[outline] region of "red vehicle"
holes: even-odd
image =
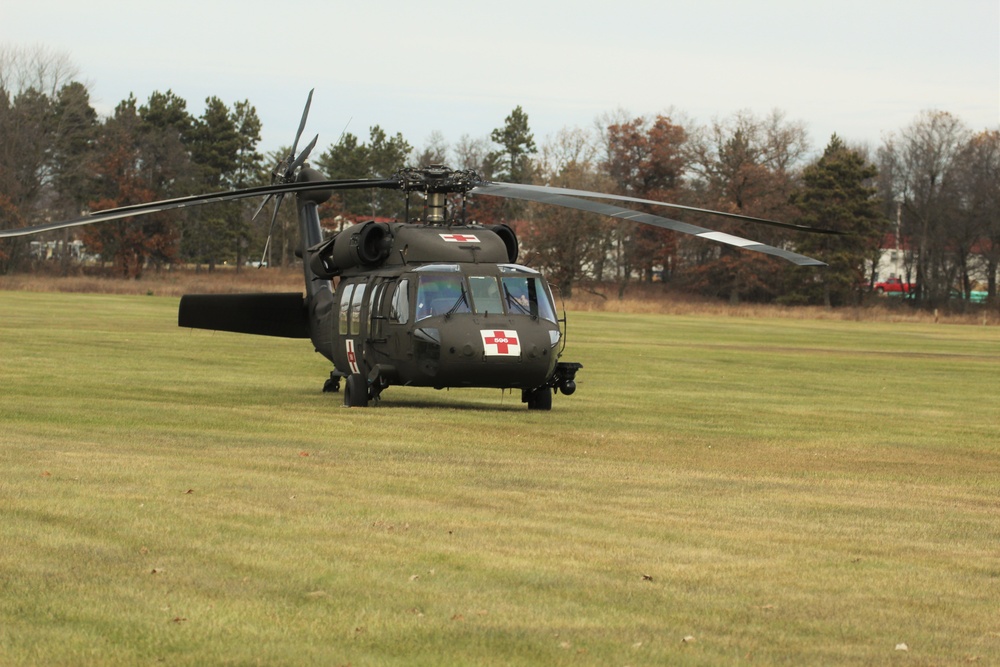
[[[878,294],[910,294],[916,291],[916,284],[904,282],[899,278],[890,278],[881,282],[876,282],[873,287],[874,291]]]

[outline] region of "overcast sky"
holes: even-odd
[[[814,148],[820,151],[834,131],[847,141],[878,144],[886,133],[902,130],[924,109],[948,110],[974,130],[1000,127],[1000,0],[617,0],[400,1],[274,0],[172,0],[165,2],[102,0],[4,0],[0,9],[0,45],[46,48],[68,56],[90,88],[93,105],[104,114],[132,92],[143,103],[153,91],[173,90],[199,116],[207,96],[218,96],[228,104],[248,98],[263,121],[262,150],[290,144],[309,88],[317,88],[306,134],[320,133],[319,151],[336,142],[345,126],[364,140],[375,124],[421,149],[435,130],[453,144],[463,135],[487,136],[519,104],[527,113],[538,144],[565,127],[591,127],[597,116],[620,108],[638,116],[673,110],[700,124],[744,110],[763,116],[775,108],[807,126]]]

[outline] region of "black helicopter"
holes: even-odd
[[[574,394],[579,363],[560,360],[565,346],[565,317],[558,318],[549,286],[538,271],[517,263],[519,250],[516,233],[506,224],[482,225],[465,220],[466,199],[473,194],[540,202],[636,221],[783,258],[799,265],[823,266],[820,261],[790,251],[648,213],[639,212],[595,199],[660,206],[701,212],[813,232],[829,232],[798,225],[629,197],[552,187],[485,181],[476,172],[439,166],[403,169],[388,179],[329,180],[305,163],[319,136],[296,154],[312,100],[310,92],[290,154],[273,170],[271,185],[153,202],[100,211],[72,220],[0,232],[0,239],[210,203],[253,197],[265,197],[257,213],[274,197],[273,223],[285,194],[296,195],[306,293],[206,294],[181,297],[178,326],[273,336],[311,339],[313,346],[335,365],[322,390],[336,392],[345,378],[344,405],[354,407],[366,406],[392,384],[439,388],[482,387],[519,391],[529,410],[551,410],[553,393]],[[404,222],[361,222],[325,239],[317,208],[337,191],[364,188],[399,189],[408,195]],[[418,210],[410,210],[414,192],[423,200]]]

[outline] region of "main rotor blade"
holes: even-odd
[[[167,200],[131,205],[100,211],[74,219],[15,229],[0,230],[0,238],[20,237],[38,233],[107,221],[218,202],[230,201],[258,196],[264,196],[320,190],[345,190],[370,188],[393,189],[401,189],[400,181],[396,179],[346,179],[331,181],[309,181],[298,183],[277,184],[227,191],[195,195]]]
[[[475,186],[470,192],[474,194],[481,194],[532,201],[601,214],[626,220],[636,221],[753,251],[776,256],[798,265],[807,266],[826,266],[824,262],[784,249],[771,246],[751,240],[663,217],[577,197],[561,193],[559,188],[543,188],[493,182]]]
[[[553,186],[541,186],[521,184],[490,182],[490,184],[506,186],[517,189],[542,193],[560,194],[586,198],[606,199],[634,203],[651,205],[693,212],[709,214],[729,218],[812,233],[843,235],[845,232],[821,228],[817,228],[772,220],[741,214],[694,207],[628,196],[608,194],[599,192],[578,190]]]

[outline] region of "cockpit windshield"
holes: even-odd
[[[460,274],[421,274],[418,281],[416,304],[416,320],[434,316],[459,313],[467,313],[471,311],[464,283]]]
[[[415,320],[461,313],[475,313],[481,315],[524,315],[556,322],[555,311],[543,281],[537,272],[514,265],[501,265],[501,275],[474,275],[464,276],[458,272],[425,272],[429,267],[418,268]],[[444,265],[436,266],[436,270],[443,270]]]
[[[552,304],[539,279],[534,276],[517,276],[504,276],[501,280],[504,290],[504,296],[508,312],[512,314],[525,314],[547,320],[556,323],[556,318]]]
[[[504,314],[503,302],[497,278],[493,276],[468,276],[473,300],[474,311],[478,314]]]

